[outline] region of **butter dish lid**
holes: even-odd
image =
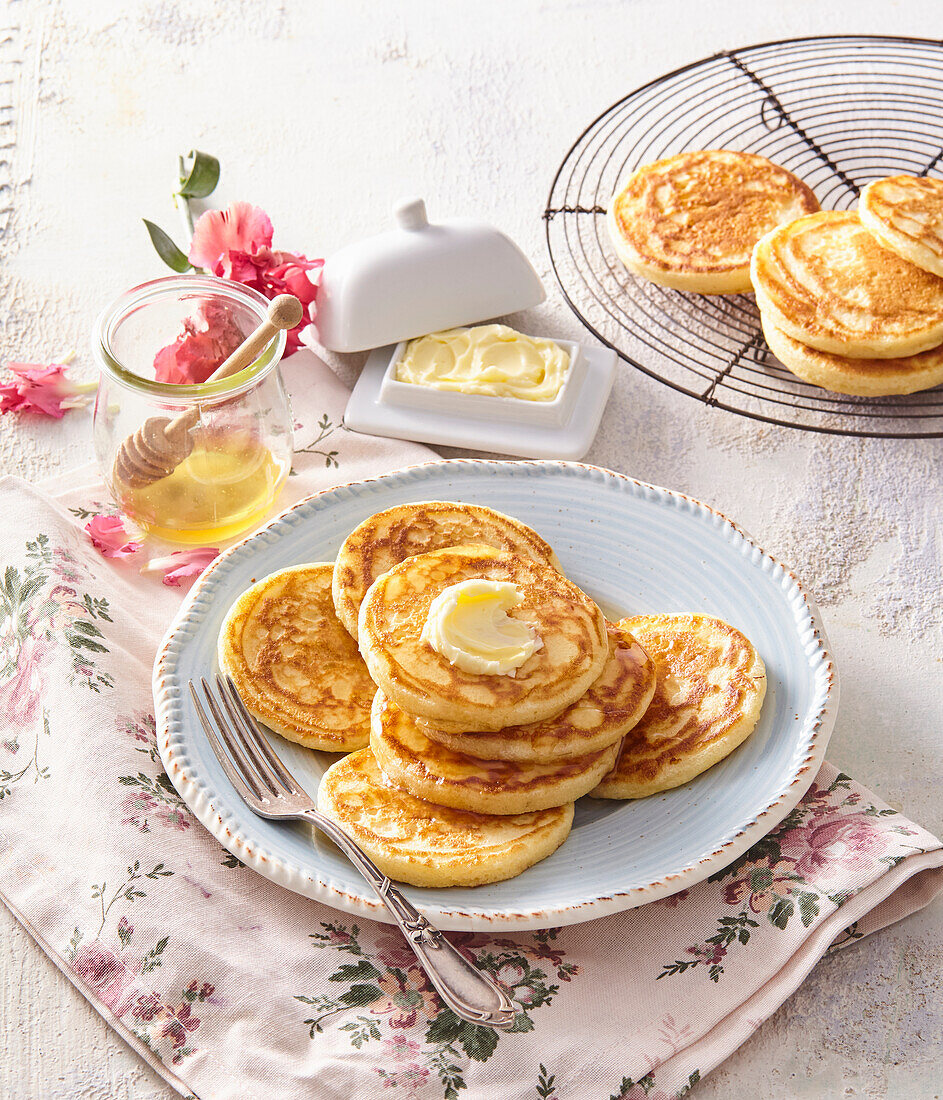
[[[545,299],[544,287],[528,259],[512,240],[492,226],[464,218],[430,224],[423,199],[410,199],[394,205],[395,228],[346,246],[327,259],[320,276],[315,324],[320,345],[336,352],[363,351],[445,329],[471,324],[535,306]]]

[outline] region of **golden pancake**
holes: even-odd
[[[609,656],[600,676],[585,693],[558,716],[534,724],[513,726],[496,732],[457,732],[417,717],[416,723],[430,738],[455,751],[492,760],[552,763],[597,752],[619,741],[643,716],[651,700],[655,686],[654,664],[628,630],[608,622]]]
[[[858,212],[863,224],[884,246],[911,263],[943,278],[943,179],[898,175],[873,182],[865,187],[860,196]]]
[[[408,557],[455,545],[476,543],[525,555],[554,568],[560,566],[550,546],[533,530],[519,521],[487,507],[464,503],[432,501],[398,505],[371,516],[351,532],[338,552],[333,581],[333,595],[338,616],[353,636],[357,637],[359,608],[366,591],[377,577]]]
[[[622,620],[655,662],[657,681],[653,700],[643,719],[626,735],[616,765],[592,793],[596,797],[615,799],[639,798],[679,786],[721,760],[746,739],[756,726],[767,687],[764,664],[744,634],[721,620],[700,614],[639,616]]]
[[[470,729],[498,729],[554,716],[583,694],[600,674],[609,654],[605,618],[595,603],[561,573],[534,559],[484,546],[459,546],[410,557],[379,577],[370,587],[361,605],[358,631],[360,647],[372,677],[387,697],[409,714]],[[421,637],[432,601],[445,589],[472,578],[516,585],[523,601],[509,611],[508,618],[524,624],[540,641],[539,647],[511,674],[467,672],[451,662]]]
[[[510,879],[551,854],[567,837],[573,821],[573,804],[510,816],[494,816],[447,808],[420,800],[387,783],[370,749],[364,749],[335,762],[324,775],[318,790],[317,809],[337,823],[390,878],[424,887],[472,886]]]
[[[851,358],[817,350],[801,343],[777,328],[765,315],[761,315],[764,334],[769,347],[783,365],[800,378],[813,384],[838,393],[866,396],[905,394],[927,389],[943,383],[943,345],[913,356],[891,359],[873,359]]]
[[[219,635],[218,658],[221,669],[230,676],[248,710],[277,733],[290,740],[315,749],[337,752],[361,748],[369,742],[370,712],[375,687],[355,644],[336,616],[331,596],[332,562],[296,566],[270,575],[244,592],[229,611]]]
[[[895,358],[914,355],[943,343],[943,280],[905,261],[878,242],[854,212],[822,211],[777,228],[758,243],[754,251],[751,272],[758,306],[768,321],[794,339],[819,350],[854,358]]]
[[[750,259],[755,242],[777,226],[820,208],[811,188],[783,168],[760,156],[728,150],[689,151],[638,168],[610,203],[606,224],[617,254],[631,272],[661,285],[704,294],[727,294],[751,292]]]
[[[619,748],[618,741],[597,752],[548,764],[487,760],[450,749],[428,737],[413,719],[378,692],[373,707],[370,746],[381,769],[391,782],[418,798],[438,805],[489,814],[517,814],[561,805],[574,801],[594,788],[613,766]]]

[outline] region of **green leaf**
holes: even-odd
[[[384,996],[381,989],[375,985],[369,984],[355,984],[337,1000],[350,1007],[363,1007]]]
[[[187,155],[186,161],[190,163],[189,171],[185,179],[181,178],[181,184],[178,194],[185,198],[205,198],[214,191],[218,183],[220,175],[220,165],[217,158],[198,150],[191,150]],[[181,177],[185,166],[181,160]]]
[[[459,1017],[449,1009],[443,1009],[431,1023],[425,1034],[425,1041],[431,1044],[450,1043],[457,1039],[462,1030],[463,1023]]]
[[[97,653],[108,653],[109,651],[107,647],[84,636],[72,634],[69,637],[69,644],[73,649],[80,648],[84,648]]]
[[[82,620],[77,620],[72,623],[72,629],[93,637],[103,637],[101,630],[95,624]]]
[[[32,577],[22,586],[19,596],[21,602],[25,602],[31,598],[34,594],[40,590],[45,582],[45,577],[41,574]]]
[[[177,273],[183,273],[192,270],[192,266],[184,253],[178,248],[170,237],[157,225],[146,219],[142,219],[148,231],[151,241],[161,260],[169,267]]]
[[[469,1057],[480,1062],[486,1061],[495,1050],[498,1040],[498,1035],[495,1029],[464,1022],[458,1040],[462,1048]]]
[[[808,928],[819,914],[819,909],[818,896],[813,892],[801,892],[798,894],[799,910],[803,926]]]
[[[363,979],[367,980],[378,979],[382,973],[366,959],[362,959],[356,964],[343,964],[328,980],[334,982],[338,981],[351,982]]]
[[[794,906],[792,902],[786,899],[779,899],[768,912],[767,916],[771,923],[776,927],[782,930],[786,929],[788,922],[794,911]]]

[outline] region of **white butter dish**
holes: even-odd
[[[574,460],[582,458],[593,442],[614,381],[617,357],[613,350],[557,341],[571,355],[571,365],[558,397],[550,403],[438,390],[417,384],[397,382],[394,374],[406,342],[373,350],[352,392],[344,418],[345,428],[358,432],[523,457]]]
[[[493,226],[463,218],[430,224],[423,199],[409,199],[394,206],[395,229],[349,244],[328,258],[320,274],[315,325],[320,345],[334,352],[357,352],[531,308],[544,300],[543,286],[528,259],[512,240]]]

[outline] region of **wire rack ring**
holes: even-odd
[[[837,434],[888,437],[943,437],[943,387],[906,396],[861,398],[833,393],[801,381],[778,362],[765,345],[753,296],[701,296],[667,289],[631,276],[616,257],[605,228],[606,207],[622,180],[640,165],[687,150],[726,148],[761,154],[797,174],[813,189],[824,209],[851,209],[866,183],[891,174],[939,175],[943,166],[943,43],[931,40],[862,36],[837,36],[785,40],[725,51],[662,76],[627,95],[594,120],[572,145],[554,179],[543,217],[552,266],[566,301],[586,327],[630,364],[679,391],[712,406],[774,424]]]

